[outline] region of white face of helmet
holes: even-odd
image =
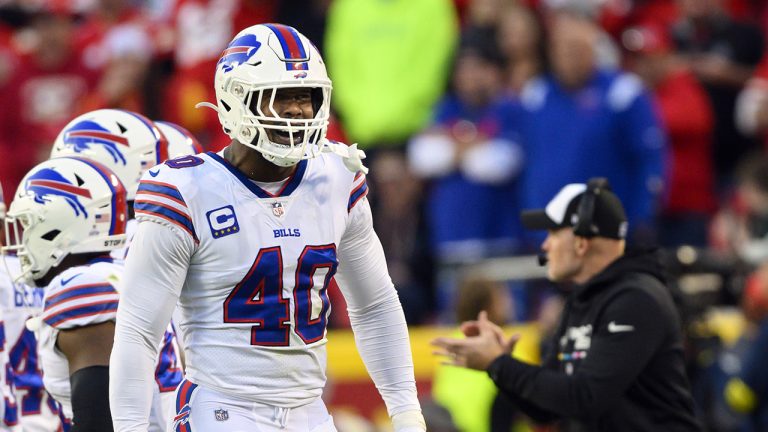
[[[48,160],[34,167],[22,180],[8,211],[5,222],[6,245],[2,251],[16,253],[21,264],[23,277],[28,284],[43,277],[69,254],[104,252],[125,246],[125,230],[127,219],[126,191],[116,175],[104,166],[89,160],[80,158],[63,157]]]
[[[260,152],[269,161],[280,166],[291,166],[303,159],[314,157],[319,151],[321,141],[325,137],[330,111],[331,82],[320,54],[312,43],[292,27],[278,24],[254,25],[238,33],[223,53],[217,65],[215,76],[216,107],[224,132],[232,138]],[[281,89],[291,89],[296,88],[311,89],[314,117],[306,119],[281,117],[274,104],[275,95]],[[274,133],[282,134],[285,138],[274,142]]]
[[[154,121],[155,125],[163,134],[167,140],[169,159],[173,159],[183,156],[197,154],[203,152],[203,148],[195,137],[186,129],[174,123],[162,121]]]
[[[115,173],[126,188],[129,201],[134,199],[142,174],[151,167],[168,159],[167,141],[163,135],[150,120],[139,114],[129,111],[114,109],[99,109],[76,117],[57,136],[52,150],[51,157],[71,156],[82,157],[101,163]]]

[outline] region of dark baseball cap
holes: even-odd
[[[532,210],[524,210],[521,214],[522,223],[527,228],[533,230],[553,230],[568,227],[574,227],[578,224],[580,204],[588,188],[587,184],[575,183],[564,186],[547,205],[544,209]],[[619,199],[610,189],[606,182],[606,187],[595,188],[595,200],[588,237],[603,237],[615,239],[625,239],[627,232],[627,218],[623,207]]]

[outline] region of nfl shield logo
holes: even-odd
[[[215,417],[217,421],[224,421],[228,420],[228,411],[227,411],[223,409],[218,409],[216,410],[215,411]]]
[[[282,203],[280,202],[274,202],[276,203],[272,203],[272,210],[273,214],[277,217],[281,217],[284,213],[284,208]]]

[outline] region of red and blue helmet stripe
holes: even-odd
[[[184,136],[186,137],[187,143],[193,150],[197,154],[202,153],[204,150],[200,143],[193,134],[186,129],[174,123],[170,122],[161,122],[164,124],[174,129]]]
[[[127,206],[126,191],[124,187],[117,177],[107,168],[103,165],[87,159],[75,157],[70,157],[88,165],[98,172],[107,184],[112,193],[111,208],[111,215],[109,235],[125,234],[127,221]],[[112,179],[118,180],[117,184],[113,184]],[[122,218],[119,217],[120,214],[124,214]]]
[[[306,49],[296,30],[292,27],[280,24],[265,24],[277,37],[281,45],[284,59],[286,60],[286,70],[307,70],[309,57]]]
[[[159,164],[167,160],[169,156],[167,139],[165,137],[154,124],[153,122],[143,115],[129,111],[124,111],[127,113],[136,117],[145,125],[156,138],[155,150],[156,158],[156,164]]]

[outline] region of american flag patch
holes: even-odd
[[[110,222],[110,219],[106,216],[108,215],[100,214],[96,214],[95,217],[95,221],[98,223],[105,223]]]

